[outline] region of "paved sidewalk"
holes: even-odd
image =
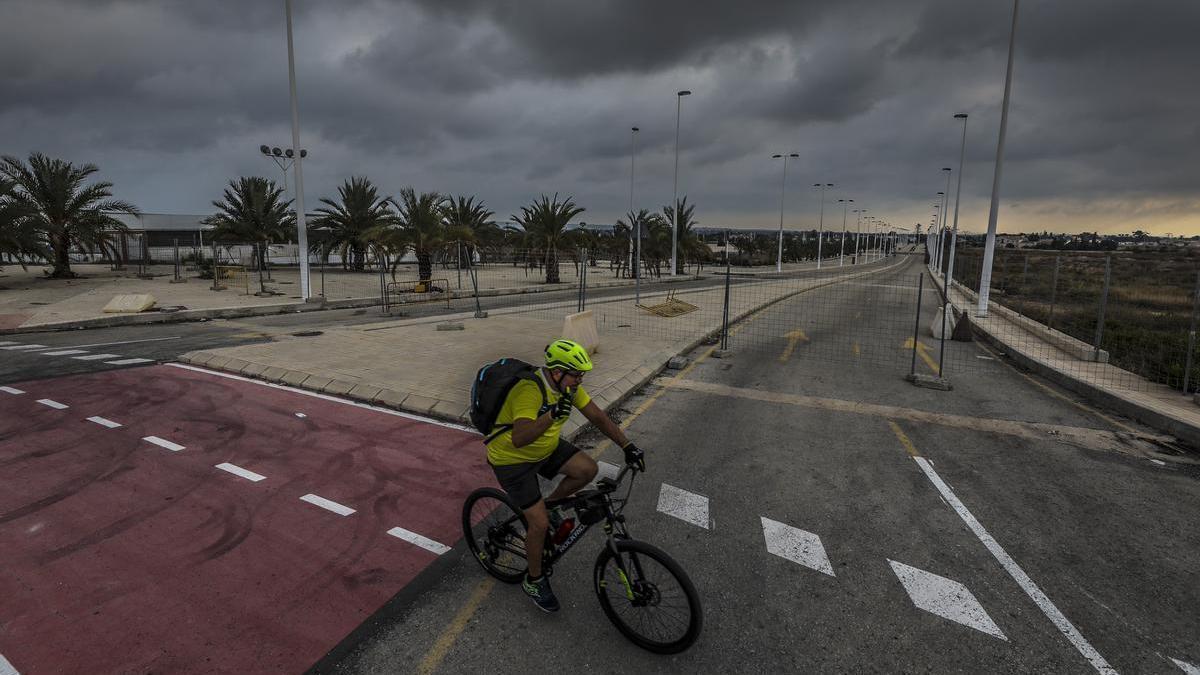
[[[538,363],[545,344],[562,333],[562,317],[574,309],[564,309],[561,302],[494,311],[488,319],[474,319],[470,314],[392,321],[328,330],[314,337],[278,336],[274,342],[187,353],[180,358],[187,363],[467,424],[470,382],[481,365],[507,355]],[[671,357],[690,350],[720,328],[723,287],[678,294],[704,309],[682,317],[664,318],[635,307],[631,295],[594,306],[602,340],[595,356],[596,368],[584,384],[600,406],[610,410],[660,372]],[[894,260],[833,278],[764,280],[753,284],[755,292],[734,295],[729,305],[733,322],[775,301],[826,285],[884,271],[906,262]],[[643,294],[643,304],[666,295],[666,290]],[[437,330],[439,324],[460,323],[463,330]],[[582,424],[573,419],[565,431],[575,433]]]
[[[1111,408],[1128,417],[1172,435],[1195,447],[1200,447],[1200,406],[1179,391],[1147,380],[1135,374],[1105,362],[1096,362],[1092,349],[1081,349],[1079,341],[1063,341],[1053,344],[1045,338],[1045,330],[1037,330],[1028,319],[1010,319],[1007,312],[994,301],[989,302],[989,316],[985,318],[976,317],[974,311],[978,295],[955,281],[950,292],[950,301],[956,308],[968,308],[972,324],[1022,365],[1096,402]],[[934,279],[940,288],[943,284],[942,279]],[[1106,355],[1101,351],[1101,359],[1106,361]]]

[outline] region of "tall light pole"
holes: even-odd
[[[989,291],[994,254],[999,202],[999,191],[1001,180],[1003,156],[1007,125],[1012,83],[1015,41],[1019,4],[1019,0],[1014,0],[1013,16],[1011,29],[1001,118],[995,164],[988,223],[978,297],[977,316],[986,317],[988,312]]]
[[[672,225],[672,238],[671,269],[670,276],[676,276],[677,244],[680,211],[678,201],[678,182],[679,146],[681,103],[682,97],[691,95],[691,90],[679,90],[677,94],[677,118],[675,140],[675,154],[672,211],[675,221]]]
[[[783,158],[783,166],[781,184],[781,198],[780,215],[778,239],[777,272],[782,272],[783,230],[784,213],[785,205],[786,181],[786,172],[787,160],[790,158],[798,158],[798,153],[789,153],[787,154],[776,154],[772,155],[772,159]]]
[[[943,167],[942,170],[946,175],[946,185],[942,198],[943,205],[941,209],[942,219],[942,227],[943,233],[942,238],[942,242],[939,246],[939,260],[938,273],[943,272],[945,235],[946,225],[948,220],[949,192],[949,187],[952,169],[949,167]]]
[[[862,235],[862,221],[864,217],[863,215],[869,211],[861,208],[857,211],[858,215],[858,219],[855,246],[855,263],[861,262],[859,259],[859,252],[860,242]]]
[[[942,224],[942,206],[941,202],[944,197],[944,192],[940,191],[936,193],[939,201],[932,206],[935,210],[933,215],[934,221],[934,225],[937,229],[936,241],[937,249],[932,257],[932,261],[935,270],[940,270],[941,256],[944,230]]]
[[[823,220],[824,192],[826,187],[833,187],[834,184],[825,183],[827,184],[816,183],[813,187],[818,187],[820,192],[820,215],[818,241],[818,250],[817,269],[821,269],[822,265],[823,233]]]
[[[843,224],[839,256],[839,267],[844,266],[844,256],[847,214],[847,206],[855,200],[851,199],[839,199],[838,201],[843,204]]]
[[[641,235],[640,228],[641,224],[639,218],[636,226],[631,222],[635,219],[634,208],[634,177],[636,149],[636,136],[640,129],[637,127],[631,127],[631,156],[629,214],[630,222],[630,233],[631,239],[635,234],[635,227],[636,227],[637,245],[637,252],[638,256],[637,263],[640,267]],[[640,273],[634,272],[633,249],[632,240],[629,254],[631,259],[629,267],[631,272],[639,279],[637,283],[640,289]]]
[[[960,164],[956,188],[953,225],[949,254],[948,269],[946,276],[947,289],[953,284],[953,279],[959,210],[965,153],[966,128],[968,115],[964,113],[955,114],[954,119],[961,119],[963,124],[960,151]]]
[[[294,161],[296,200],[295,212],[297,224],[300,267],[301,295],[306,302],[310,297],[310,290],[307,231],[305,215],[302,164],[301,157],[295,156]],[[285,0],[286,33],[287,38],[290,100],[292,124],[292,146],[298,153],[300,148],[298,104],[297,100],[292,23],[292,0]]]

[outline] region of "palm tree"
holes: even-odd
[[[10,260],[16,260],[24,270],[26,258],[40,258],[49,259],[51,254],[45,245],[44,238],[37,230],[26,206],[14,198],[15,182],[0,180],[0,256],[8,256]]]
[[[646,209],[641,209],[636,212],[630,211],[623,218],[617,221],[615,229],[618,233],[624,234],[629,237],[632,256],[637,256],[637,244],[636,240],[640,223],[641,229],[641,235],[643,239],[642,258],[656,258],[657,251],[648,247],[647,237],[651,236],[651,225],[656,226],[661,219],[657,214],[652,213]],[[635,261],[631,270],[631,278],[636,278],[640,272],[640,261]]]
[[[417,259],[419,280],[426,281],[432,278],[432,254],[445,240],[445,228],[442,215],[447,198],[435,192],[417,194],[411,187],[401,189],[399,201],[392,199],[399,213],[394,225],[390,224],[379,226],[370,231],[367,237],[385,249],[398,254],[393,267],[393,277],[401,255],[411,249]]]
[[[320,200],[325,206],[315,210],[321,215],[313,222],[317,231],[313,247],[326,260],[335,248],[344,265],[353,271],[361,272],[365,270],[366,255],[370,242],[367,233],[376,228],[396,222],[390,207],[391,196],[378,196],[376,188],[368,178],[355,176],[347,180],[338,188],[340,204],[326,197]]]
[[[511,215],[512,220],[519,224],[525,231],[526,244],[532,248],[540,249],[543,253],[546,266],[546,283],[559,283],[558,250],[567,240],[566,226],[572,218],[584,212],[584,208],[576,206],[571,196],[560,202],[556,192],[552,198],[542,195],[530,205],[521,207],[521,216]]]
[[[127,230],[126,224],[109,214],[113,212],[138,215],[138,210],[132,204],[111,198],[112,183],[101,181],[84,186],[84,181],[99,170],[94,164],[75,165],[37,153],[32,153],[28,165],[16,157],[4,156],[0,164],[0,175],[15,183],[15,188],[6,199],[17,209],[27,214],[24,224],[39,234],[50,246],[53,266],[51,277],[72,279],[75,275],[70,268],[69,252],[74,245],[90,251],[99,249],[115,256],[114,233]]]
[[[260,281],[265,248],[268,243],[285,240],[288,232],[294,229],[294,215],[290,207],[291,201],[283,201],[283,190],[272,181],[259,176],[243,177],[231,181],[224,191],[223,200],[211,202],[218,212],[205,219],[205,223],[214,226],[212,236],[214,241],[219,240],[254,243],[255,263],[260,271]]]
[[[502,232],[493,220],[494,212],[486,208],[482,201],[476,204],[474,196],[469,197],[459,196],[447,198],[443,214],[448,237],[466,242],[467,260],[473,260],[475,246],[485,246],[495,241]]]
[[[674,224],[678,234],[676,235],[678,252],[675,273],[683,273],[684,264],[687,260],[696,261],[701,254],[701,248],[707,249],[700,240],[693,227],[699,223],[693,218],[694,205],[688,206],[686,195],[677,201],[675,206],[665,205],[662,210],[663,216],[669,224]],[[677,219],[675,213],[679,214]]]

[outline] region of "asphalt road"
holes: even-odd
[[[334,672],[526,672],[551,668],[568,672],[1177,672],[1200,661],[1199,537],[1193,521],[1200,504],[1200,483],[1189,465],[1155,462],[1134,439],[1143,430],[1092,409],[1012,368],[974,343],[947,346],[993,359],[952,377],[952,393],[915,388],[903,380],[909,358],[900,348],[906,333],[898,327],[863,330],[862,320],[819,323],[783,360],[792,327],[837,302],[853,309],[879,301],[869,285],[811,291],[769,308],[734,337],[734,358],[718,361],[697,350],[693,368],[665,376],[627,405],[631,437],[648,449],[650,467],[627,510],[633,534],[672,553],[690,573],[705,603],[706,630],[692,650],[673,657],[654,656],[628,643],[606,621],[590,588],[590,570],[601,539],[591,533],[557,568],[553,583],[564,606],[559,615],[543,615],[515,588],[489,582],[473,560],[464,556],[421,596],[380,616],[369,634],[320,664],[319,670]],[[664,483],[707,499],[707,521],[701,527],[658,510]],[[905,268],[880,281],[902,286],[913,274]],[[855,361],[854,343],[859,355],[895,351],[896,357]],[[608,446],[601,458],[616,462],[618,453]],[[809,543],[788,549],[788,537]],[[896,313],[907,311],[898,292]]]

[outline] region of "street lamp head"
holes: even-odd
[[[632,127],[631,130],[633,132],[639,132],[640,130],[640,128],[635,126],[636,127]]]
[[[307,157],[307,150],[305,149],[301,149],[300,152],[300,157],[303,158]]]
[[[687,96],[692,94],[693,93],[689,90],[681,90],[677,92],[677,96]]]
[[[828,183],[827,182],[826,187],[832,187],[835,185],[831,183]]]
[[[956,119],[967,119],[969,114],[965,113],[958,113],[954,115],[955,120]]]
[[[273,155],[277,157],[282,156],[282,150],[278,147],[273,147],[271,151]]]
[[[292,158],[294,157],[294,153],[293,149],[289,148],[284,151],[285,156],[288,158]]]
[[[269,155],[272,153],[271,152],[270,148],[266,145],[260,145],[260,151],[265,155]]]
[[[949,172],[952,170],[950,167],[944,167],[943,166],[942,171]]]
[[[799,157],[798,153],[790,153],[788,156],[792,158],[797,158]]]
[[[778,158],[780,158],[784,155],[778,154],[774,154],[770,157],[773,159]]]

